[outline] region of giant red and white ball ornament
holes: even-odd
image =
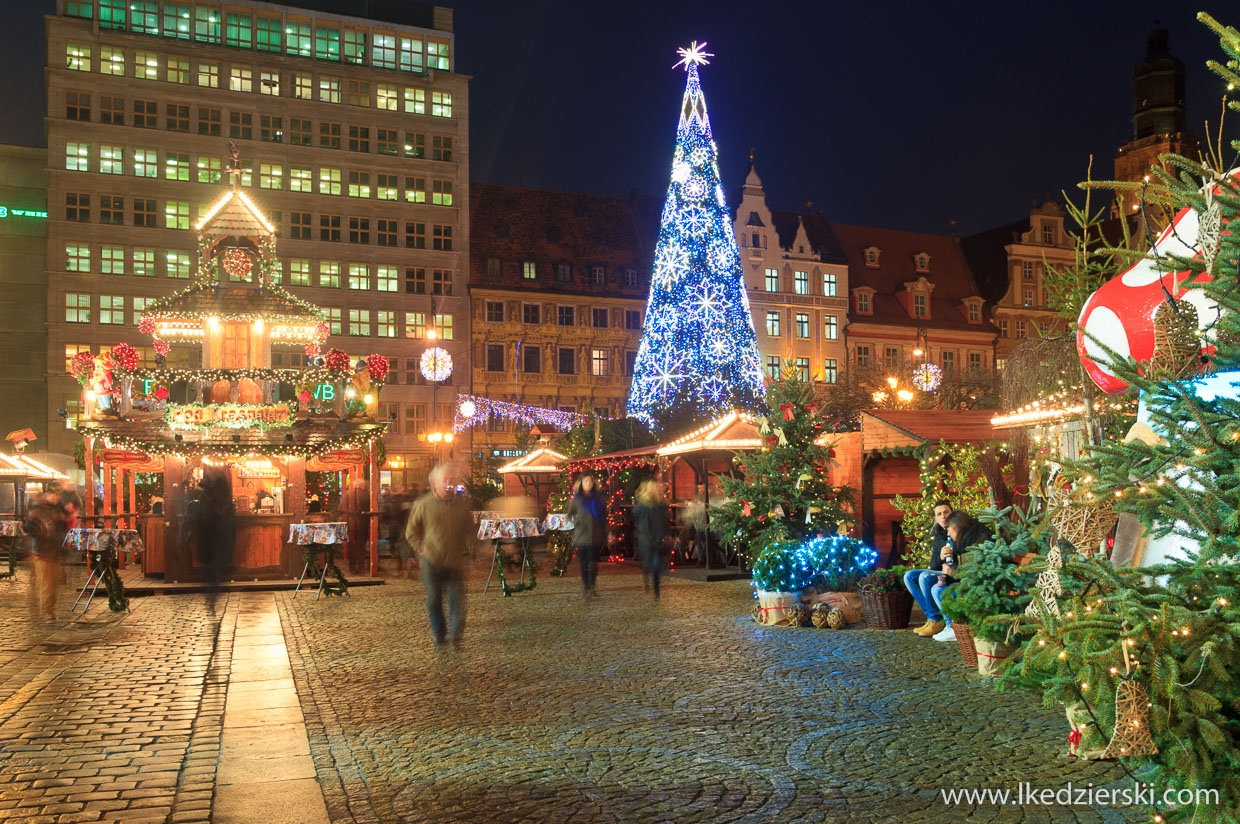
[[[1200,288],[1212,278],[1202,273],[1190,281],[1190,272],[1160,272],[1153,258],[1174,255],[1189,258],[1198,256],[1199,214],[1191,208],[1184,208],[1159,236],[1150,255],[1099,288],[1085,301],[1078,319],[1077,350],[1088,374],[1104,392],[1114,395],[1127,391],[1129,385],[1115,375],[1109,367],[1111,359],[1103,345],[1121,356],[1147,362],[1151,360],[1154,349],[1154,316],[1159,305],[1171,297],[1191,303],[1197,310],[1199,329],[1204,333],[1203,346],[1210,343],[1209,329],[1218,320],[1218,304]]]

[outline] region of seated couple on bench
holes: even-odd
[[[926,623],[914,630],[917,634],[945,642],[955,640],[955,632],[941,610],[942,594],[957,580],[952,576],[959,567],[962,555],[969,547],[983,542],[989,537],[989,530],[965,511],[954,511],[949,501],[939,499],[934,506],[935,525],[932,530],[930,569],[913,569],[906,572],[904,579],[905,585],[927,618]]]

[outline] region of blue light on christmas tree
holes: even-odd
[[[737,246],[723,194],[714,143],[697,66],[708,63],[705,45],[696,43],[678,51],[688,76],[680,115],[671,176],[654,257],[650,295],[628,403],[628,414],[657,428],[676,409],[688,406],[703,416],[738,409],[760,412],[766,390]]]

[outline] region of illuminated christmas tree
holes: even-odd
[[[687,75],[669,186],[655,252],[649,300],[628,403],[628,414],[660,430],[672,417],[702,417],[734,409],[761,411],[765,390],[757,344],[731,219],[726,208],[717,162],[717,155],[697,68],[711,56],[696,41],[688,48],[679,50]]]

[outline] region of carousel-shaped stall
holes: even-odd
[[[346,456],[354,479],[369,468],[369,490],[351,496],[358,511],[344,518],[353,547],[369,544],[371,575],[377,570],[377,444],[387,425],[377,417],[379,391],[390,369],[387,359],[377,354],[358,361],[339,350],[320,351],[329,331],[320,309],[279,287],[274,227],[235,184],[198,223],[197,275],[189,287],[147,305],[138,330],[152,337],[156,368],[140,368],[136,349],[121,343],[105,356],[80,356],[73,369],[83,386],[83,412],[76,428],[84,436],[87,467],[101,457],[103,517],[116,522],[129,515],[141,522],[147,545],[147,574],[163,572],[167,581],[191,581],[206,578],[204,548],[197,545],[195,524],[203,475],[227,479],[237,514],[235,549],[227,580],[295,578],[304,565],[302,548],[290,538],[290,528],[307,520],[306,471],[322,463],[337,469]],[[141,518],[132,483],[136,473],[160,473],[163,499]],[[188,347],[190,368],[165,366],[171,347]],[[308,364],[303,368],[272,368],[272,350],[283,353],[285,362]],[[94,496],[87,496],[88,514],[94,515]]]

